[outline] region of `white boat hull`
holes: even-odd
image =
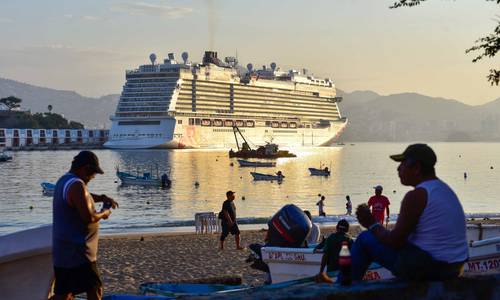
[[[12,300],[23,300],[27,299],[40,300],[47,300],[53,279],[52,250],[52,226],[44,226],[7,235],[0,237],[0,298]]]
[[[272,283],[278,283],[317,275],[321,265],[322,253],[313,253],[313,248],[293,248],[265,247],[261,249],[263,261],[268,264],[271,273]],[[473,239],[474,241],[469,244],[469,256],[470,258],[464,267],[464,275],[469,276],[483,274],[500,273],[500,235],[493,236],[500,227],[497,225],[487,226],[483,225],[484,235],[488,238],[481,240]],[[390,271],[375,264],[365,274],[364,280],[372,280],[389,279],[394,277]],[[476,225],[468,225],[467,236],[471,238],[475,236]]]
[[[232,127],[221,127],[194,125],[189,125],[189,118],[177,116],[157,120],[158,125],[142,125],[138,126],[120,125],[123,120],[113,120],[108,140],[103,147],[114,149],[133,149],[166,148],[176,149],[183,148],[210,148],[233,149],[237,148]],[[346,125],[347,121],[330,122],[330,127],[322,128],[281,128],[259,127],[245,127],[239,129],[244,133],[245,137],[255,145],[262,145],[270,141],[285,148],[307,146],[330,146],[337,140]]]

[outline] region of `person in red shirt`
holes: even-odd
[[[387,213],[387,224],[390,214],[389,208],[390,202],[389,200],[386,196],[382,195],[383,187],[380,185],[376,185],[378,186],[374,187],[375,191],[375,195],[369,198],[368,205],[371,208],[372,212],[372,214],[377,221],[381,224],[383,225],[384,221],[384,211],[388,212]]]

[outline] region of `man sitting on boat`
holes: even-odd
[[[338,262],[339,254],[343,241],[348,242],[348,247],[351,248],[352,244],[352,239],[348,233],[349,227],[349,223],[345,219],[341,219],[337,224],[335,233],[330,234],[325,243],[323,249],[319,249],[315,248],[314,251],[315,253],[320,252],[324,253],[322,258],[321,263],[320,271],[316,278],[321,281],[321,278],[325,278],[327,276],[324,272],[325,267],[327,267],[327,272],[330,272],[339,270],[339,266]]]
[[[466,222],[464,212],[457,196],[448,185],[436,177],[434,166],[437,160],[435,153],[427,144],[412,144],[401,154],[390,157],[400,163],[398,167],[398,174],[403,185],[414,186],[413,190],[408,192],[402,201],[399,216],[393,230],[386,230],[372,215],[368,206],[364,204],[359,206],[356,212],[359,223],[369,230],[361,233],[356,240],[351,249],[352,261],[352,280],[361,280],[371,262],[375,262],[390,270],[396,277],[408,280],[443,280],[457,277],[461,275],[464,263],[468,256],[468,249],[466,237]]]

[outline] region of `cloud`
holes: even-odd
[[[71,14],[65,14],[64,17],[70,19],[74,18],[73,17],[73,15]]]
[[[0,17],[0,23],[12,23],[13,21],[12,19],[8,18]]]
[[[83,16],[82,19],[86,21],[97,21],[101,19],[101,18],[97,16],[85,15],[87,16]]]
[[[181,18],[193,12],[193,9],[189,7],[177,7],[165,5],[154,4],[142,2],[135,3],[124,3],[115,5],[111,7],[112,11],[129,13],[130,15],[145,16],[153,16],[162,17],[170,19],[176,19]]]

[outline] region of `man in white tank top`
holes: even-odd
[[[361,233],[356,240],[351,249],[352,261],[352,280],[361,280],[371,262],[376,262],[388,269],[398,278],[410,280],[442,280],[458,277],[462,272],[464,263],[468,257],[465,216],[461,205],[457,197],[448,185],[436,177],[434,166],[437,160],[434,152],[427,144],[412,144],[402,154],[392,155],[392,159],[400,163],[398,167],[398,174],[403,185],[414,186],[413,190],[408,192],[402,201],[399,215],[395,227],[391,230],[387,230],[376,221],[366,204],[358,206],[356,213],[359,223],[369,230]]]

